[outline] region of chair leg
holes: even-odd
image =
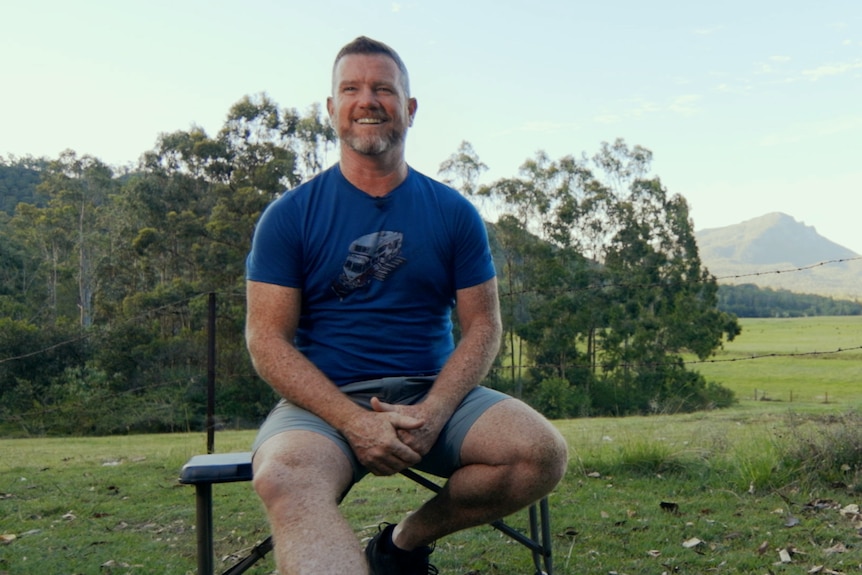
[[[213,575],[214,570],[213,551],[213,530],[212,507],[212,483],[197,483],[196,488],[196,512],[197,544],[197,575]]]
[[[529,511],[530,534],[535,546],[530,546],[536,571],[536,575],[553,575],[552,554],[549,507],[547,498],[543,498],[537,503],[530,506]]]
[[[553,575],[552,543],[551,536],[550,515],[548,499],[545,497],[539,501],[539,506],[541,521],[541,540],[544,551],[543,555],[545,571],[546,575]]]
[[[519,531],[506,524],[503,519],[494,521],[490,525],[527,548],[531,551],[537,575],[553,575],[552,552],[550,520],[550,514],[548,500],[546,496],[537,503],[532,504],[529,508],[530,537],[526,536]],[[432,481],[419,474],[411,469],[405,469],[401,474],[419,484],[435,492],[439,492],[442,488]]]
[[[529,507],[528,511],[530,531],[530,536],[533,541],[538,542],[538,546],[531,549],[534,566],[536,570],[534,575],[542,575],[542,556],[543,546],[541,541],[539,538],[540,534],[540,530],[538,526],[537,510],[537,506],[534,504]]]
[[[248,556],[244,558],[222,574],[223,575],[239,575],[244,573],[273,549],[272,536],[270,536],[261,543],[252,549]]]

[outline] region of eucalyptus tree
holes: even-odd
[[[704,360],[720,346],[724,338],[733,339],[740,331],[736,318],[717,309],[717,283],[701,263],[687,204],[682,195],[670,195],[658,177],[648,177],[651,152],[640,147],[631,148],[618,139],[613,145],[605,144],[592,160],[602,171],[610,193],[604,196],[612,200],[599,210],[606,222],[603,267],[608,291],[612,296],[608,303],[607,323],[601,333],[599,352],[605,381],[618,411],[642,411],[650,409],[690,409],[729,399],[726,393],[707,394],[708,386],[702,377],[685,369],[681,354],[689,351]]]
[[[516,303],[504,307],[507,337],[521,342],[532,362],[530,393],[550,401],[547,391],[578,394],[580,403],[553,400],[557,410],[563,405],[614,412],[646,410],[666,402],[686,402],[686,409],[709,402],[706,381],[685,369],[680,354],[690,351],[703,359],[740,331],[735,317],[717,311],[717,285],[699,259],[686,201],[680,195],[670,195],[657,177],[650,176],[651,151],[639,146],[629,147],[623,140],[603,144],[593,158],[566,156],[554,162],[542,151],[523,164],[518,177],[499,180],[478,191],[494,198],[502,205],[497,231],[510,296],[519,293],[522,313],[515,315]]]
[[[139,355],[138,368],[115,353],[102,353],[99,365],[127,381],[177,381],[177,388],[196,396],[201,390],[199,378],[205,355],[204,343],[207,309],[205,293],[218,292],[218,341],[220,372],[219,392],[230,396],[238,414],[245,409],[259,410],[271,402],[271,397],[258,397],[268,389],[254,384],[242,337],[244,306],[242,291],[244,266],[255,224],[265,205],[324,165],[327,147],[335,140],[333,130],[314,105],[305,115],[281,107],[265,95],[244,97],[231,107],[222,128],[212,136],[200,127],[161,135],[154,149],[144,154],[139,167],[124,187],[121,201],[125,215],[121,220],[127,253],[127,266],[116,274],[124,276],[123,287],[113,295],[116,314],[126,320],[118,323],[116,336]],[[192,414],[205,405],[202,401],[190,407]]]
[[[488,170],[488,166],[480,159],[472,144],[465,140],[461,142],[457,150],[441,163],[438,170],[438,175],[444,183],[455,188],[468,197],[475,199],[478,194],[478,181],[482,174]]]
[[[530,371],[534,386],[545,375],[554,374],[566,381],[573,380],[576,369],[568,369],[571,364],[579,362],[578,327],[573,324],[570,314],[573,308],[566,305],[574,296],[570,290],[578,281],[572,276],[585,273],[582,257],[563,234],[555,221],[557,212],[571,208],[576,192],[573,187],[583,176],[578,166],[567,158],[555,163],[542,151],[521,165],[518,177],[501,179],[481,188],[478,193],[492,198],[501,213],[496,226],[499,256],[502,261],[501,296],[511,380],[519,393],[524,372],[515,368],[524,365],[524,359],[529,358],[536,368]]]
[[[265,94],[254,97],[245,96],[231,108],[224,126],[216,138],[224,152],[228,167],[221,172],[215,192],[217,198],[206,229],[211,239],[210,262],[215,269],[222,269],[234,275],[234,280],[241,278],[245,253],[248,249],[255,224],[265,206],[286,190],[313,176],[323,168],[327,152],[335,143],[335,133],[328,120],[322,116],[320,106],[311,106],[303,116],[294,109],[281,108]]]
[[[92,325],[94,300],[99,282],[97,267],[108,254],[106,212],[113,193],[117,186],[111,169],[99,160],[87,155],[80,157],[73,151],[68,150],[46,166],[37,189],[49,199],[44,207],[28,204],[20,204],[11,224],[18,229],[20,238],[41,254],[46,271],[47,306],[54,320],[63,317],[75,317],[79,325],[85,328]]]

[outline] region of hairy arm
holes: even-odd
[[[347,439],[360,461],[376,474],[385,475],[395,473],[418,462],[421,456],[398,438],[398,431],[418,427],[422,423],[406,414],[394,412],[370,412],[354,404],[315,366],[293,345],[301,308],[301,290],[260,282],[248,281],[247,288],[246,342],[256,371],[276,392],[289,401],[317,415],[341,432]]]

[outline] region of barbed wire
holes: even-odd
[[[106,392],[85,400],[69,401],[53,405],[34,408],[24,412],[13,413],[0,411],[5,419],[4,423],[15,424],[21,424],[32,421],[33,417],[44,417],[64,411],[71,411],[84,408],[96,401],[103,404],[120,398],[154,390],[155,389],[168,387],[172,388],[182,384],[201,385],[201,381],[190,381],[188,376],[176,379],[136,386],[128,389]],[[149,405],[148,410],[153,411],[167,411],[176,408],[174,404],[155,406]]]
[[[681,363],[685,365],[696,365],[746,361],[776,358],[833,355],[858,351],[862,351],[862,345],[850,347],[843,347],[825,351],[795,352],[777,352],[747,355],[742,357],[724,358],[717,358],[685,360]],[[524,364],[493,366],[492,371],[505,371],[513,369],[521,371],[533,369],[560,369],[589,368],[593,365],[585,362],[560,365],[556,364]],[[621,363],[614,366],[623,369],[639,369],[660,367],[669,364],[651,363]],[[598,362],[600,368],[603,362]]]
[[[86,400],[70,401],[59,404],[31,409],[25,412],[11,413],[3,413],[6,423],[11,424],[29,422],[35,417],[43,417],[63,411],[85,408],[94,401],[105,402],[162,388],[172,388],[183,385],[190,386],[198,386],[203,385],[202,377],[194,378],[184,376],[170,380],[141,385],[126,389],[107,392]],[[862,351],[862,345],[850,347],[844,347],[823,351],[774,353],[748,355],[744,357],[699,359],[683,361],[686,366],[760,360],[775,358],[833,355],[858,351]],[[520,378],[528,370],[545,369],[558,369],[591,368],[587,363],[574,363],[562,366],[555,364],[536,364],[498,365],[492,367],[491,372],[497,374],[517,369]],[[614,366],[621,369],[653,369],[667,364],[624,363]],[[254,371],[234,373],[234,376],[249,380],[260,378]],[[151,406],[147,408],[150,413],[174,409],[173,404]]]
[[[141,312],[131,317],[123,319],[119,326],[140,321],[146,317],[164,310],[187,304],[194,300],[214,293],[232,298],[244,298],[246,294],[234,291],[219,291],[198,293]],[[716,277],[717,281],[750,277],[794,273],[805,271],[823,266],[858,261],[862,260],[862,256],[827,260],[808,265],[791,268]],[[530,293],[541,294],[558,293],[569,293],[612,288],[653,287],[662,284],[658,282],[647,284],[627,283],[618,283],[595,284],[578,288],[570,288],[559,290],[540,290],[534,289],[504,292],[501,296],[507,296],[524,295]],[[101,332],[97,331],[91,331],[50,345],[43,348],[18,355],[4,358],[0,358],[0,365],[13,361],[24,359],[52,351],[61,347],[94,337]],[[105,326],[106,330],[116,329],[116,326]]]
[[[862,351],[862,345],[850,347],[845,347],[824,351],[796,352],[757,354],[740,357],[682,361],[686,365],[710,364],[760,360],[774,358],[818,356]],[[65,402],[61,404],[40,407],[23,412],[4,414],[7,423],[23,423],[39,416],[44,417],[58,412],[84,408],[95,399]],[[103,393],[94,400],[105,402],[157,389],[182,385],[202,385],[202,381],[183,377],[170,380],[136,386],[132,388]],[[492,367],[491,372],[498,373],[515,370],[522,374],[527,371],[538,369],[557,369],[590,368],[588,364],[573,363],[563,366],[552,364],[536,364],[500,365]],[[622,369],[654,369],[662,364],[646,364],[642,363],[632,364],[623,363],[615,367]],[[149,411],[165,411],[175,408],[172,404],[147,407]],[[233,374],[246,379],[259,379],[256,373],[251,372]]]
[[[555,295],[612,289],[650,288],[664,286],[664,282],[656,281],[651,283],[619,282],[610,282],[594,283],[579,287],[552,289],[526,288],[519,290],[511,290],[501,293],[501,297],[509,297],[533,294],[542,295]],[[814,264],[792,268],[719,276],[711,276],[707,279],[718,281],[732,280],[760,276],[777,275],[801,272],[828,265],[858,261],[862,260],[862,256],[822,261]],[[702,283],[702,278],[689,278],[690,283]]]
[[[49,352],[55,349],[95,337],[104,333],[109,333],[118,327],[136,323],[153,314],[169,309],[188,304],[197,299],[208,296],[213,293],[230,297],[245,296],[232,291],[227,292],[206,292],[194,294],[141,312],[133,316],[123,319],[116,325],[107,324],[96,329],[47,346],[41,349],[14,356],[0,359],[0,365],[8,362],[22,359]]]
[[[823,261],[814,264],[781,270],[774,270],[763,272],[755,272],[744,274],[739,274],[727,276],[716,277],[716,280],[739,279],[747,277],[753,277],[757,276],[787,273],[791,273],[805,271],[832,264],[852,262],[862,260],[862,256],[856,256],[856,257],[836,259]]]
[[[764,359],[768,358],[818,356],[825,355],[831,355],[862,350],[862,345],[842,348],[826,351],[794,352],[781,353],[776,352],[765,354],[756,354],[742,357],[726,358],[719,358],[703,360],[694,360],[683,362],[687,364],[695,364],[716,363],[733,362]]]

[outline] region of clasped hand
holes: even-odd
[[[354,418],[344,433],[359,461],[375,475],[391,475],[417,464],[434,444],[443,426],[424,404],[410,405],[398,405],[386,403],[376,398],[372,398],[371,403],[372,411],[367,411]]]

